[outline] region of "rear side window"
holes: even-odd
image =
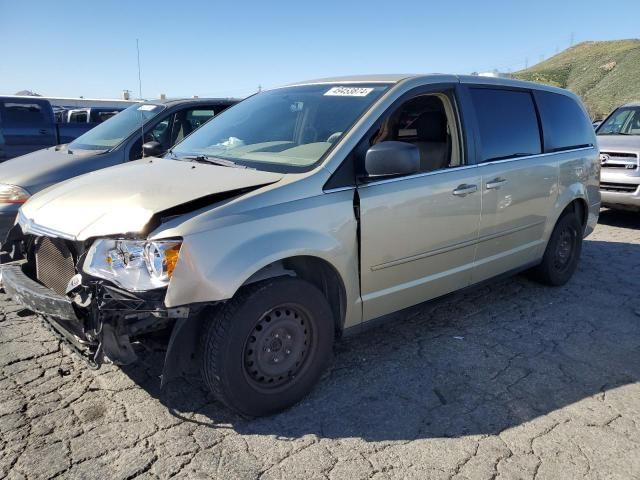
[[[525,91],[479,88],[471,88],[471,95],[476,115],[480,136],[480,161],[483,162],[527,156],[542,153],[540,135],[536,111],[531,94]]]
[[[23,124],[38,125],[47,123],[45,115],[40,105],[36,103],[8,102],[4,102],[4,110],[5,122],[9,124]]]
[[[571,149],[591,146],[593,142],[593,128],[584,111],[576,101],[567,96],[550,92],[536,91],[535,96],[539,110],[543,127],[545,152],[554,152]]]

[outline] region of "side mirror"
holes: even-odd
[[[143,144],[142,146],[143,156],[160,156],[164,153],[164,149],[160,143],[156,141],[151,141]]]
[[[367,177],[372,178],[385,176],[404,175],[419,173],[420,169],[420,150],[414,145],[409,143],[396,141],[388,141],[374,145],[367,150],[365,158],[365,169]]]

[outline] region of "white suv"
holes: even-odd
[[[620,107],[611,113],[605,121],[597,128],[597,138],[600,149],[601,173],[601,180],[600,187],[603,206],[616,209],[640,210],[640,167],[640,103],[630,103]]]

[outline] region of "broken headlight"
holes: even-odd
[[[144,241],[119,239],[99,239],[94,242],[88,252],[84,263],[83,270],[90,275],[111,281],[128,290],[143,291],[167,286],[171,278],[179,257],[181,241],[177,240]]]

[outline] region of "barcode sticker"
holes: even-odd
[[[338,87],[333,87],[327,91],[324,95],[327,96],[344,96],[363,97],[367,95],[374,90],[373,88],[357,87],[345,87],[342,86]]]

